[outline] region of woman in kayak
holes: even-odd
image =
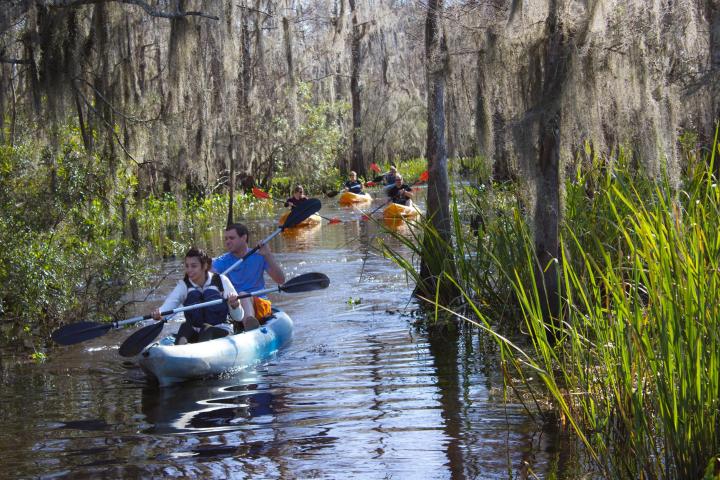
[[[355,194],[362,194],[362,183],[357,180],[357,174],[355,171],[351,171],[349,175],[349,180],[345,182],[343,186],[345,191]]]
[[[184,258],[185,276],[179,282],[160,307],[152,312],[154,320],[161,320],[160,312],[175,309],[181,305],[187,306],[222,298],[228,301],[211,306],[185,312],[185,320],[180,327],[175,340],[175,345],[200,342],[222,337],[233,333],[233,327],[227,320],[228,313],[234,321],[241,321],[243,317],[243,310],[234,287],[227,277],[210,271],[212,260],[204,251],[193,247],[188,250]]]
[[[292,196],[286,200],[284,206],[292,208],[306,200],[309,198],[305,196],[303,187],[301,185],[297,185],[294,190]]]

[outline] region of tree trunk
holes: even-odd
[[[447,306],[458,294],[449,281],[443,281],[442,276],[444,272],[453,273],[451,226],[449,207],[449,182],[447,168],[447,156],[445,130],[445,114],[444,95],[449,59],[445,36],[439,24],[443,7],[443,0],[429,0],[425,29],[426,76],[427,80],[427,155],[429,176],[427,194],[427,216],[437,232],[439,239],[432,235],[425,235],[423,241],[419,291],[427,297],[434,298],[437,282],[441,282],[439,301]]]
[[[289,19],[287,17],[283,17],[282,22],[283,27],[285,50],[285,55],[288,73],[288,93],[290,100],[290,122],[291,128],[295,129],[297,124],[297,101],[293,54],[292,31]]]
[[[537,285],[540,289],[544,318],[550,324],[559,315],[559,275],[561,271],[559,263],[559,227],[561,216],[560,191],[561,186],[560,169],[560,141],[562,113],[560,104],[567,73],[570,53],[567,39],[564,34],[562,25],[559,20],[557,0],[552,0],[546,22],[546,40],[543,53],[543,81],[540,101],[544,106],[540,117],[536,190],[536,202],[534,214],[535,238],[535,250],[539,262],[535,271]]]
[[[352,19],[351,40],[351,79],[350,84],[351,92],[352,114],[352,149],[351,169],[357,172],[358,176],[365,176],[367,172],[365,166],[363,156],[361,126],[362,128],[362,122],[361,91],[359,83],[360,71],[362,61],[361,42],[365,29],[358,25],[355,0],[349,0]]]

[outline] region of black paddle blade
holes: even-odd
[[[124,357],[131,357],[138,354],[147,346],[154,341],[163,328],[165,321],[163,320],[143,327],[128,337],[121,345],[119,349],[119,354]]]
[[[317,272],[308,273],[300,275],[290,280],[278,288],[282,291],[290,293],[297,293],[317,290],[327,288],[330,282],[329,278],[324,274]]]
[[[326,196],[329,198],[332,198],[336,196],[339,192],[340,191],[334,190],[326,192]]]
[[[93,322],[89,322],[85,321],[66,325],[56,330],[51,334],[51,338],[57,343],[61,345],[71,345],[104,335],[108,331],[112,328],[113,324],[109,323],[104,324]]]
[[[292,227],[303,221],[320,210],[321,206],[320,200],[315,198],[310,198],[295,206],[291,211],[281,228],[283,229]]]

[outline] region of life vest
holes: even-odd
[[[213,274],[211,280],[210,285],[204,289],[194,286],[186,275],[184,281],[188,290],[184,304],[182,305],[187,306],[223,298],[224,289],[221,278],[219,274]],[[225,322],[229,312],[227,302],[223,302],[218,304],[185,312],[185,319],[194,327],[201,328],[204,324],[217,325]]]
[[[349,192],[357,194],[361,194],[362,192],[362,184],[358,181],[357,180],[353,182],[353,181],[348,180],[344,185],[345,187],[349,189]]]

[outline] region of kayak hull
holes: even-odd
[[[419,212],[414,206],[407,206],[394,203],[390,203],[385,209],[383,213],[383,218],[389,219],[413,218],[417,216]]]
[[[314,214],[309,217],[296,225],[289,228],[309,227],[321,224],[322,218],[318,214]],[[279,219],[278,224],[282,226],[285,222],[290,213],[290,210],[282,215]]]
[[[339,199],[339,205],[351,205],[359,203],[366,203],[372,201],[372,197],[367,193],[357,194],[350,192],[343,192]]]
[[[217,375],[222,373],[241,370],[266,360],[291,341],[293,333],[293,322],[285,312],[276,311],[266,324],[255,330],[199,343],[180,345],[174,345],[174,336],[167,337],[145,349],[139,356],[139,365],[148,376],[156,380],[161,387],[193,379]]]

